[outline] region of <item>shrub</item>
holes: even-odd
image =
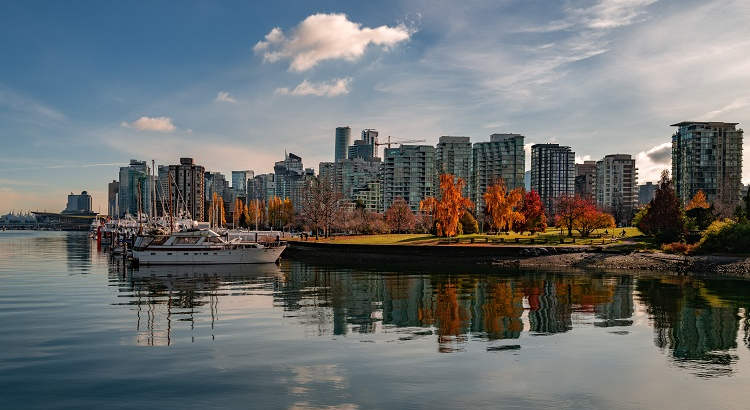
[[[473,234],[478,232],[479,230],[477,221],[469,211],[465,211],[463,215],[460,220],[460,224],[462,229],[462,234]]]
[[[702,253],[711,252],[742,253],[750,253],[750,224],[746,223],[738,223],[728,219],[723,220],[718,220],[710,224],[708,228],[703,233],[701,239],[696,246],[697,251]]]
[[[675,253],[684,254],[688,253],[692,250],[692,246],[682,242],[675,242],[671,243],[662,245],[662,251],[669,253]]]

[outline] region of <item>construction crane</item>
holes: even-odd
[[[408,143],[425,142],[425,140],[423,139],[414,139],[400,140],[396,140],[392,141],[390,136],[387,137],[387,142],[379,143],[380,142],[375,142],[376,147],[377,146],[387,146],[387,148],[391,148],[391,144],[404,144]]]

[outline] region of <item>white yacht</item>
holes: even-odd
[[[136,238],[133,249],[133,257],[140,265],[160,265],[183,264],[187,265],[200,264],[240,264],[273,263],[277,261],[286,247],[285,243],[280,241],[264,243],[244,241],[238,238],[230,241],[225,240],[218,234],[211,230],[192,230],[172,233],[168,235],[140,236]]]

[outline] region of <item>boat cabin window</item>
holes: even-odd
[[[189,245],[196,244],[200,238],[201,237],[177,237],[174,243],[176,245]]]

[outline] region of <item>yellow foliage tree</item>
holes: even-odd
[[[525,223],[525,217],[522,211],[523,199],[523,192],[519,187],[508,192],[503,179],[498,179],[495,183],[489,186],[487,190],[483,195],[485,203],[485,215],[489,222],[492,230],[497,231],[503,230],[507,232],[515,225],[520,225]]]
[[[440,185],[441,195],[439,200],[433,197],[429,197],[420,202],[420,210],[428,213],[433,216],[437,235],[448,237],[455,236],[458,232],[458,227],[460,218],[465,211],[473,207],[473,203],[468,199],[463,197],[461,192],[465,182],[462,178],[456,178],[450,174],[442,174],[440,177]]]
[[[709,209],[710,205],[707,200],[705,193],[700,189],[693,197],[684,210],[688,211],[694,209],[700,208],[705,209]]]

